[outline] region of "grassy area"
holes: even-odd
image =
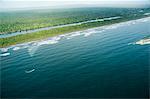
[[[109,21],[99,22],[93,22],[79,25],[73,26],[64,27],[60,28],[57,28],[49,30],[45,30],[33,33],[20,35],[15,36],[6,38],[0,38],[0,47],[4,47],[17,44],[30,41],[43,39],[49,37],[51,37],[62,34],[76,31],[83,30],[91,28],[100,26],[107,25],[115,23],[117,23],[130,20],[133,18],[128,19],[130,18],[126,19],[128,18],[121,18],[123,19],[118,19]]]
[[[0,38],[0,47],[4,47],[12,45],[30,41],[43,39],[45,38],[54,36],[62,34],[76,31],[83,30],[90,28],[97,27],[99,26],[112,24],[116,23],[144,17],[143,12],[141,13],[138,11],[142,9],[117,9],[119,10],[110,9],[106,10],[106,9],[99,9],[93,8],[95,9],[76,9],[75,11],[69,10],[64,11],[59,11],[51,12],[48,14],[47,9],[46,12],[39,12],[40,17],[38,16],[31,16],[39,13],[37,12],[28,15],[27,13],[23,12],[21,12],[26,14],[21,15],[25,17],[22,17],[18,18],[19,16],[19,15],[15,15],[13,14],[9,16],[14,16],[10,20],[6,20],[9,15],[7,15],[6,13],[6,18],[4,18],[5,12],[4,15],[0,15],[1,20],[3,17],[4,19],[2,23],[0,21],[0,32],[2,33],[6,33],[16,31],[20,31],[26,29],[30,29],[43,27],[53,25],[66,24],[75,22],[86,21],[90,19],[94,19],[99,18],[114,16],[121,16],[121,18],[119,19],[111,20],[100,22],[94,22],[82,24],[80,25],[57,28],[49,30],[45,30],[33,33],[19,35],[11,37],[5,38]],[[52,17],[49,19],[50,18],[46,16],[44,17],[43,14],[45,15],[45,13]],[[146,9],[145,12],[146,12],[150,11],[150,9]],[[42,25],[36,25],[36,23],[40,24]],[[126,11],[127,12],[122,12],[122,11]],[[73,12],[76,12],[74,15]],[[28,14],[30,12],[29,10]],[[50,15],[52,14],[53,12],[53,15]],[[11,13],[13,12],[8,12]],[[68,15],[70,16],[65,16]],[[85,15],[87,16],[82,16]],[[29,17],[29,21],[28,19]],[[30,26],[29,24],[30,22]]]
[[[128,16],[128,17],[132,16],[137,13],[141,10],[143,10],[144,11],[139,14],[142,14],[149,11],[148,9],[123,9],[107,8],[76,8],[72,9],[61,9],[51,10],[47,9],[41,10],[37,10],[19,11],[1,12],[0,13],[0,34],[9,33],[20,31],[35,29],[44,27],[55,26],[65,24],[80,22],[94,19],[98,19],[107,17],[116,16]]]

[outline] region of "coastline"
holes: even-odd
[[[124,20],[112,20],[117,22],[112,22],[112,21],[107,23],[107,22],[103,24],[98,24],[94,22],[95,23],[90,23],[88,24],[93,24],[95,25],[86,26],[86,25],[82,27],[81,25],[74,26],[70,26],[63,28],[54,29],[41,31],[36,33],[32,33],[19,35],[11,37],[5,38],[0,38],[0,48],[4,48],[20,44],[32,42],[35,42],[43,40],[61,35],[69,34],[74,32],[78,32],[92,29],[100,28],[110,26],[117,24],[121,24],[123,23],[136,21],[140,20],[143,21],[143,19],[145,19],[150,18],[149,16],[145,17],[143,18],[143,17],[136,19],[126,20],[128,19]],[[40,36],[38,35],[43,34]]]
[[[4,38],[11,37],[19,35],[31,33],[35,33],[40,31],[49,30],[57,28],[61,28],[71,26],[75,26],[88,23],[97,22],[109,21],[117,19],[118,19],[122,18],[119,16],[115,16],[117,17],[110,17],[99,19],[85,21],[81,22],[68,24],[55,26],[46,27],[35,29],[28,30],[28,31],[14,32],[2,34],[0,34],[0,38]]]

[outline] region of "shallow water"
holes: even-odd
[[[90,30],[77,32],[70,34],[48,39],[48,40],[40,42],[36,42],[19,45],[19,48],[11,47],[7,51],[12,54],[1,58],[1,87],[2,97],[9,98],[36,98],[62,97],[66,98],[79,97],[91,98],[89,97],[102,98],[109,97],[116,98],[143,98],[148,97],[148,92],[149,84],[148,80],[149,64],[149,49],[150,45],[135,45],[131,43],[138,41],[144,37],[149,35],[150,31],[149,32],[150,20],[148,19],[143,19],[139,21],[133,21],[129,23],[109,26],[109,27],[92,29]]]

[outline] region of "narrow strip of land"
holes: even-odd
[[[19,35],[23,34],[32,33],[33,33],[45,30],[49,30],[57,28],[67,27],[70,26],[74,26],[88,23],[95,22],[99,22],[113,20],[121,18],[120,16],[115,16],[117,17],[111,17],[100,19],[91,20],[77,23],[68,24],[56,26],[47,27],[43,28],[35,29],[26,31],[14,32],[7,34],[9,33],[5,34],[1,34],[0,37],[1,38],[5,38]]]
[[[56,28],[51,29],[47,30],[39,31],[34,33],[30,33],[18,35],[10,37],[2,38],[0,38],[0,47],[3,48],[1,47],[6,47],[12,45],[18,44],[31,41],[44,39],[50,37],[56,36],[62,34],[78,31],[87,29],[91,28],[96,27],[107,25],[109,25],[113,24],[127,21],[132,20],[141,19],[139,18],[143,18],[146,16],[139,16],[141,17],[130,18],[118,17],[108,18],[104,20],[106,21],[100,21],[100,20],[98,21],[94,20],[86,22],[79,23],[75,25],[67,26]]]

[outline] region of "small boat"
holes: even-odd
[[[140,40],[136,42],[136,44],[143,45],[150,44],[150,38],[146,38],[141,40]]]
[[[35,69],[31,69],[33,70],[26,70],[25,73],[30,73],[35,71]]]

